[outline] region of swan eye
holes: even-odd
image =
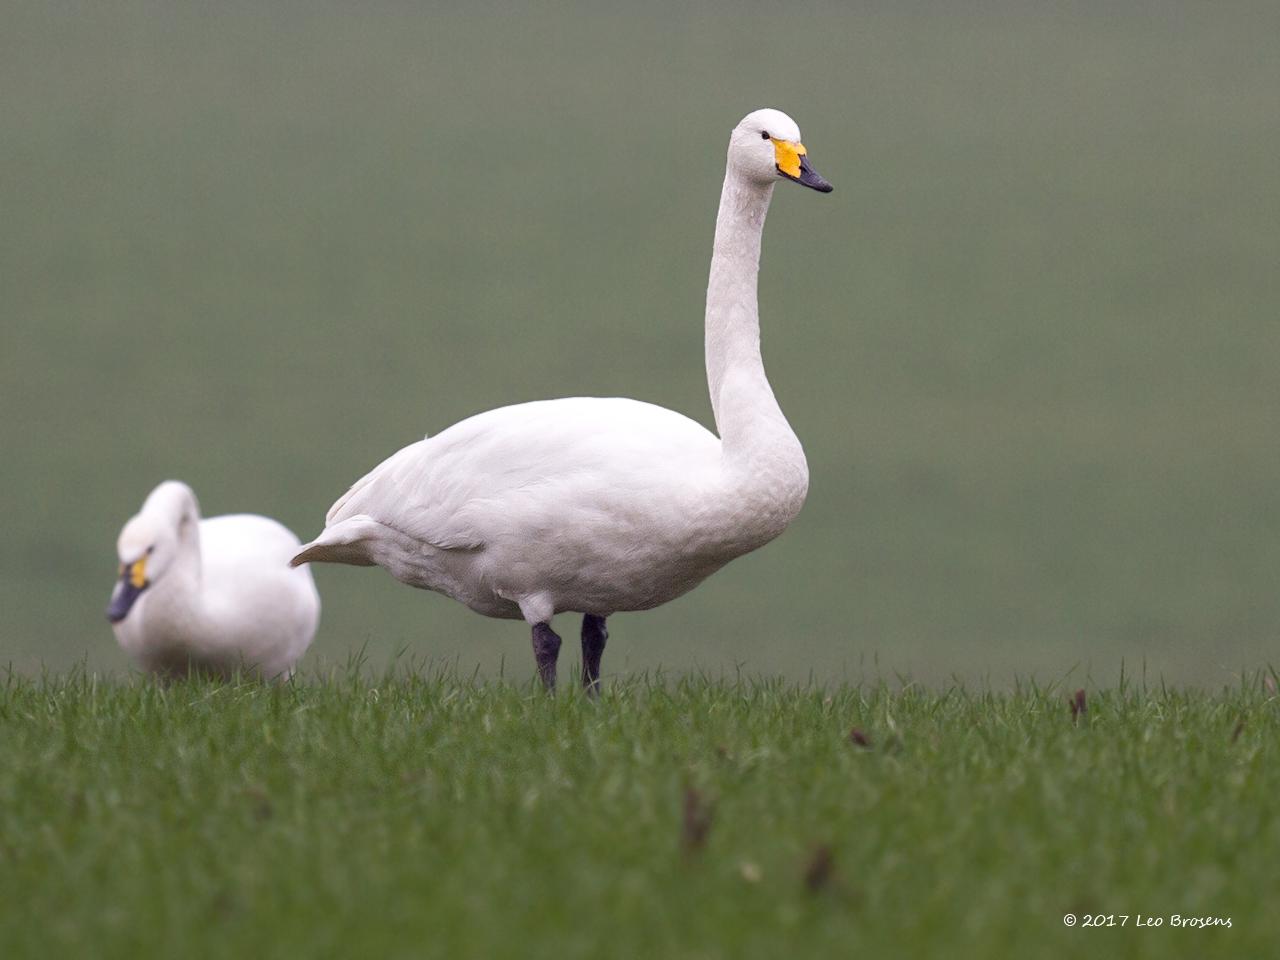
[[[762,132],[762,139],[767,140],[771,139],[770,135],[767,131],[763,131],[765,132]]]

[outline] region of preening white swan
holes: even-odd
[[[521,404],[481,413],[399,451],[355,484],[329,511],[323,533],[294,557],[294,565],[318,561],[381,566],[405,584],[444,593],[483,615],[528,621],[541,680],[553,688],[560,640],[549,625],[554,613],[582,612],[583,685],[594,692],[607,635],[604,621],[612,612],[651,609],[685,593],[723,565],[777,537],[798,513],[807,494],[808,472],[804,453],[770,389],[760,355],[757,284],[762,228],[776,181],[789,179],[825,193],[833,188],[809,167],[796,123],[777,109],[751,112],[732,132],[716,228],[705,314],[706,372],[719,438],[682,414],[631,399],[570,398]]]
[[[230,515],[201,520],[195,493],[184,483],[166,480],[151,492],[139,513],[127,522],[118,538],[119,576],[107,612],[120,646],[146,670],[166,676],[182,676],[193,670],[226,676],[238,670],[271,678],[287,678],[312,641],[319,620],[319,599],[310,571],[289,569],[289,561],[300,545],[298,538],[278,522],[256,515]]]

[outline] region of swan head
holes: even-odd
[[[781,179],[790,180],[823,193],[830,193],[834,188],[809,165],[807,151],[802,142],[798,126],[789,116],[776,109],[760,109],[748,114],[732,132],[728,154],[730,166],[747,179],[760,183],[772,183]]]
[[[113,625],[124,620],[140,597],[171,569],[180,552],[181,541],[190,531],[198,518],[198,507],[190,487],[175,481],[165,481],[149,496],[141,512],[129,520],[122,529],[117,541],[118,577],[105,615]]]

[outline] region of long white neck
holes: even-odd
[[[808,472],[802,448],[780,408],[766,376],[761,355],[757,287],[762,231],[774,186],[745,179],[730,164],[725,177],[718,214],[706,303],[705,354],[708,384],[718,433],[721,437],[726,466],[745,469],[776,488],[777,495],[794,500],[797,512],[807,490]]]

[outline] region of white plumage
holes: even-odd
[[[706,308],[706,367],[719,437],[679,413],[638,401],[616,398],[572,398],[521,404],[481,413],[399,451],[360,480],[330,509],[323,533],[295,556],[294,564],[319,561],[382,566],[404,583],[446,594],[485,616],[524,619],[534,627],[534,646],[544,680],[553,684],[558,641],[548,622],[558,612],[584,612],[584,682],[593,686],[604,641],[603,619],[614,612],[649,609],[681,595],[729,561],[774,539],[798,513],[808,489],[805,455],[770,390],[760,356],[756,288],[761,232],[774,184],[785,177],[826,192],[831,188],[809,168],[795,123],[778,111],[762,110],[745,117],[732,134],[717,226]]]
[[[118,541],[120,576],[107,611],[120,646],[147,671],[167,676],[185,675],[191,669],[225,677],[239,670],[269,678],[287,678],[311,643],[318,625],[320,602],[310,571],[289,568],[289,561],[300,545],[297,537],[275,520],[255,515],[230,515],[201,520],[194,492],[184,483],[166,480],[148,496],[141,511],[124,526]]]

